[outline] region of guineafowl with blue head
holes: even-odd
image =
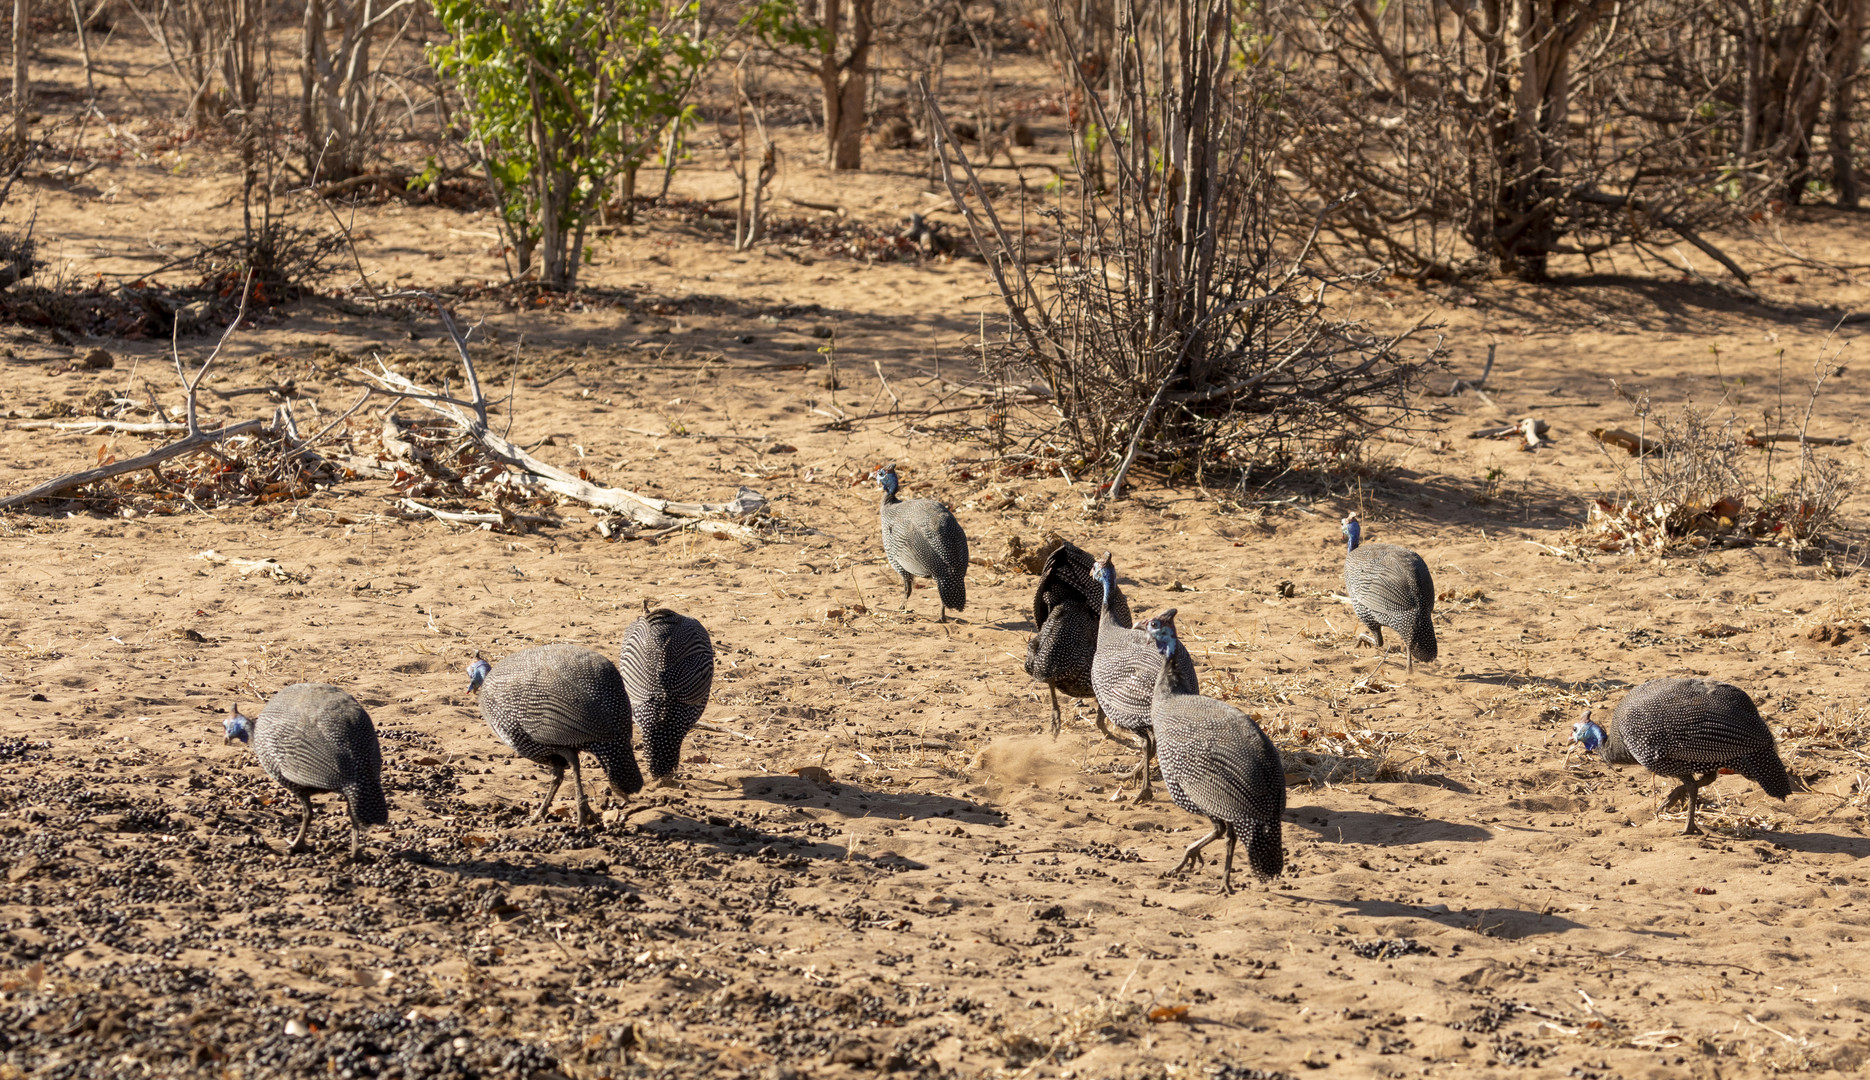
[[[1666,678],[1649,681],[1628,692],[1615,709],[1608,731],[1593,720],[1589,709],[1573,730],[1572,739],[1610,764],[1638,764],[1655,774],[1683,781],[1665,799],[1665,810],[1686,802],[1688,817],[1684,834],[1699,834],[1695,819],[1700,789],[1714,782],[1722,771],[1732,771],[1758,784],[1771,797],[1784,801],[1793,789],[1771,732],[1748,694],[1735,685],[1704,678]]]
[[[389,810],[381,780],[381,748],[369,714],[348,692],[329,684],[294,684],[274,695],[256,717],[247,717],[236,708],[224,722],[224,742],[250,742],[263,771],[297,797],[302,812],[298,832],[288,851],[295,853],[307,850],[306,838],[313,809],[310,795],[336,792],[345,800],[351,827],[351,858],[363,858],[362,837],[366,828],[389,824]]]
[[[893,463],[871,474],[883,491],[880,507],[881,537],[888,565],[900,576],[904,589],[904,608],[912,596],[915,577],[934,580],[942,609],[938,622],[946,622],[946,610],[964,611],[967,599],[965,578],[969,562],[968,540],[961,526],[949,508],[932,499],[901,500],[898,495],[900,483]]]
[[[480,711],[496,736],[521,756],[546,766],[554,774],[545,796],[530,822],[543,821],[570,766],[577,796],[577,823],[584,826],[595,821],[582,785],[579,753],[589,751],[602,767],[612,791],[625,796],[640,792],[644,783],[631,746],[633,732],[630,702],[617,667],[601,654],[580,646],[558,644],[535,647],[510,655],[491,667],[479,658],[469,669],[471,684],[478,686]]]
[[[1128,608],[1117,589],[1111,553],[1106,552],[1093,564],[1092,576],[1101,589],[1098,628],[1092,667],[1092,687],[1102,714],[1119,727],[1142,737],[1141,787],[1134,801],[1146,802],[1154,797],[1148,767],[1155,752],[1150,716],[1153,690],[1162,661],[1149,635],[1118,622],[1119,613],[1128,616]],[[1199,692],[1199,680],[1189,652],[1182,647],[1173,661],[1177,686],[1187,693]],[[1126,745],[1132,745],[1105,728],[1106,736]]]
[[[1201,851],[1208,843],[1224,837],[1227,843],[1223,869],[1223,893],[1231,893],[1231,868],[1237,838],[1245,833],[1249,865],[1262,877],[1277,877],[1284,868],[1282,818],[1286,806],[1284,765],[1271,740],[1252,718],[1231,704],[1180,689],[1174,656],[1185,651],[1177,637],[1173,610],[1146,621],[1142,627],[1159,652],[1158,675],[1152,691],[1152,726],[1164,782],[1176,806],[1210,819],[1213,831],[1190,846],[1172,874],[1202,863]]]
[[[1411,673],[1415,661],[1432,662],[1437,659],[1438,649],[1433,620],[1435,593],[1432,577],[1424,561],[1415,551],[1396,545],[1362,542],[1362,525],[1354,511],[1341,522],[1341,530],[1348,542],[1345,570],[1346,589],[1356,616],[1371,635],[1380,652],[1379,669],[1389,654],[1382,634],[1386,626],[1401,638]]]
[[[1033,678],[1047,684],[1051,694],[1053,717],[1052,733],[1056,739],[1063,725],[1059,694],[1096,701],[1091,673],[1099,634],[1099,619],[1103,604],[1102,586],[1090,576],[1095,563],[1090,554],[1066,541],[1049,554],[1033,599],[1033,619],[1038,632],[1029,640],[1024,669]],[[1130,609],[1120,592],[1112,591],[1112,618],[1123,628],[1131,627]],[[1101,707],[1098,711],[1098,727],[1108,730]]]
[[[645,614],[634,621],[625,632],[619,667],[630,702],[631,719],[641,731],[650,776],[660,781],[669,779],[677,769],[685,736],[697,725],[708,703],[714,670],[714,649],[710,635],[699,621],[667,609],[650,610],[645,600]]]

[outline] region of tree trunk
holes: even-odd
[[[12,47],[14,64],[12,88],[14,122],[13,139],[16,146],[22,153],[28,142],[29,73],[28,60],[31,45],[30,36],[30,4],[25,0],[14,0],[13,9]]]
[[[817,72],[823,101],[827,166],[835,171],[861,169],[862,141],[866,128],[866,103],[868,87],[868,63],[873,41],[875,0],[823,0],[822,43]],[[845,26],[845,3],[849,3],[849,26]],[[848,28],[848,44],[844,41]]]
[[[1859,72],[1866,35],[1866,24],[1870,22],[1870,0],[1844,0],[1838,19],[1838,43],[1833,52],[1833,68],[1831,72],[1828,133],[1832,165],[1832,182],[1838,207],[1854,209],[1860,204],[1861,194],[1854,164],[1854,82]]]

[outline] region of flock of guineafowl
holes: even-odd
[[[1175,804],[1212,822],[1212,831],[1188,847],[1174,874],[1201,865],[1204,846],[1224,838],[1223,892],[1230,892],[1235,843],[1244,833],[1250,867],[1265,878],[1282,873],[1285,776],[1278,750],[1252,718],[1230,704],[1201,694],[1192,657],[1178,639],[1173,608],[1134,625],[1108,552],[1097,559],[1068,542],[1050,553],[1036,591],[1025,671],[1051,688],[1054,736],[1063,723],[1058,694],[1096,701],[1098,727],[1110,738],[1141,751],[1139,800],[1149,799],[1152,757]],[[555,644],[525,649],[492,664],[477,656],[468,673],[483,716],[496,736],[518,754],[551,769],[552,781],[532,821],[544,820],[570,768],[580,826],[592,821],[579,764],[582,751],[593,755],[614,793],[631,796],[645,785],[631,742],[640,726],[651,777],[664,781],[676,771],[683,741],[707,707],[714,666],[712,639],[698,621],[665,609],[647,611],[627,628],[618,665],[581,645]],[[1665,805],[1686,804],[1692,834],[1700,790],[1724,771],[1737,772],[1781,800],[1792,790],[1772,735],[1747,693],[1729,684],[1696,677],[1648,681],[1625,694],[1606,729],[1585,713],[1571,739],[1611,764],[1635,764],[1680,781]],[[303,815],[291,851],[304,850],[313,793],[341,793],[350,812],[353,858],[360,857],[363,830],[390,820],[380,777],[381,751],[371,719],[355,699],[335,685],[299,684],[284,688],[253,718],[236,711],[225,722],[227,740],[250,741],[263,771],[298,797]],[[1410,664],[1437,659],[1432,574],[1419,554],[1399,546],[1364,542],[1354,513],[1344,520],[1346,592],[1357,617],[1386,660],[1385,628],[1400,638]],[[902,500],[893,464],[871,474],[882,490],[880,532],[887,563],[902,579],[906,605],[916,578],[933,579],[945,615],[966,608],[967,537],[951,510],[933,499]],[[1141,738],[1140,746],[1111,730],[1110,723]]]

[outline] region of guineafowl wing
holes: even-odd
[[[1090,554],[1066,541],[1049,556],[1038,587],[1035,591],[1034,620],[1036,626],[1043,626],[1051,606],[1073,598],[1094,614],[1102,605],[1102,588],[1090,575],[1095,561]],[[1112,614],[1119,626],[1127,628],[1132,625],[1132,617],[1126,600],[1120,590],[1113,586],[1111,602]]]
[[[313,791],[337,792],[367,773],[377,775],[382,761],[375,731],[362,707],[344,690],[325,684],[297,684],[283,689],[269,701],[255,721],[256,753],[266,771],[284,784]]]
[[[1226,820],[1245,830],[1257,822],[1278,822],[1285,809],[1285,779],[1279,754],[1263,731],[1245,714],[1215,699],[1182,699],[1177,699],[1176,706],[1201,712],[1199,722],[1192,725],[1186,742],[1174,752],[1178,785],[1197,813]],[[1170,740],[1159,731],[1159,747]]]
[[[1095,696],[1090,680],[1097,633],[1097,619],[1090,609],[1074,599],[1051,607],[1048,617],[1029,641],[1025,669],[1028,674],[1070,696],[1082,698]]]
[[[479,695],[482,713],[496,733],[529,757],[531,750],[573,749],[620,739],[627,745],[631,732],[629,702],[617,667],[596,651],[570,645],[547,645],[525,650],[501,661],[485,681]]]

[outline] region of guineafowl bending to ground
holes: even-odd
[[[524,758],[546,765],[554,773],[549,789],[530,822],[543,821],[561,785],[567,764],[572,772],[577,795],[578,825],[594,821],[582,784],[578,754],[588,750],[600,763],[614,792],[627,796],[642,790],[643,780],[631,747],[632,721],[629,699],[616,666],[598,652],[574,645],[556,644],[531,648],[511,655],[490,668],[479,658],[469,670],[471,683],[479,688],[481,713],[497,737]]]
[[[619,666],[629,699],[632,720],[641,730],[650,775],[659,780],[668,779],[678,767],[683,740],[699,720],[708,703],[714,669],[714,652],[710,636],[700,622],[667,609],[649,610],[645,600],[645,614],[630,624],[623,642]]]
[[[938,622],[946,622],[946,610],[964,611],[966,603],[965,577],[969,562],[967,537],[949,508],[930,498],[905,501],[898,499],[899,481],[893,464],[876,471],[872,477],[884,491],[880,507],[881,533],[886,559],[903,581],[905,609],[913,591],[913,578],[931,578],[936,584],[942,609]]]
[[[347,805],[351,827],[351,856],[354,861],[362,858],[362,834],[369,826],[389,824],[389,812],[381,781],[381,750],[370,716],[350,694],[329,684],[294,684],[283,689],[266,704],[257,717],[247,718],[236,709],[224,723],[225,742],[250,742],[263,771],[298,797],[302,813],[299,829],[289,851],[295,853],[307,850],[306,838],[312,814],[311,794],[335,792],[341,794]]]
[[[1049,554],[1033,602],[1033,617],[1037,631],[1029,643],[1023,669],[1032,677],[1047,684],[1051,692],[1053,718],[1052,733],[1056,739],[1063,725],[1059,693],[1082,699],[1096,699],[1091,675],[1099,633],[1099,617],[1103,602],[1100,585],[1092,579],[1093,557],[1068,541]],[[1111,613],[1118,626],[1128,628],[1132,621],[1126,599],[1113,590]],[[1101,706],[1098,712],[1099,728],[1108,731]]]
[[[1689,815],[1684,834],[1699,834],[1695,821],[1699,791],[1725,771],[1733,771],[1760,785],[1768,795],[1784,801],[1792,791],[1791,782],[1778,753],[1773,736],[1749,695],[1734,685],[1704,678],[1665,678],[1644,683],[1627,693],[1615,710],[1609,732],[1593,721],[1589,710],[1574,728],[1572,739],[1610,764],[1639,764],[1655,774],[1683,780],[1666,798],[1665,811],[1686,800]]]
[[[1114,567],[1108,551],[1093,564],[1092,577],[1100,586],[1100,611],[1091,679],[1094,695],[1103,716],[1125,730],[1143,736],[1142,786],[1134,801],[1147,802],[1153,797],[1148,764],[1155,753],[1150,717],[1152,696],[1161,660],[1149,635],[1118,622],[1118,613],[1128,616],[1128,610],[1116,588]],[[1178,687],[1188,693],[1198,692],[1199,684],[1192,658],[1185,648],[1178,650],[1174,663]],[[1103,727],[1106,736],[1121,743],[1125,741]]]
[[[1248,862],[1256,873],[1270,878],[1283,872],[1282,816],[1286,805],[1284,770],[1280,756],[1267,734],[1246,714],[1228,703],[1179,689],[1174,656],[1186,651],[1177,640],[1173,612],[1165,612],[1142,625],[1160,653],[1151,709],[1152,726],[1164,780],[1174,804],[1211,820],[1213,831],[1190,846],[1172,874],[1202,863],[1201,849],[1214,840],[1225,837],[1223,892],[1231,893],[1231,868],[1237,836],[1246,833]]]
[[[1431,575],[1421,556],[1406,548],[1388,544],[1361,544],[1361,523],[1353,512],[1341,523],[1341,531],[1349,539],[1345,570],[1346,587],[1355,615],[1372,636],[1380,651],[1379,669],[1388,658],[1382,632],[1386,626],[1402,638],[1411,672],[1415,661],[1433,662],[1438,654],[1433,618],[1435,591]]]

